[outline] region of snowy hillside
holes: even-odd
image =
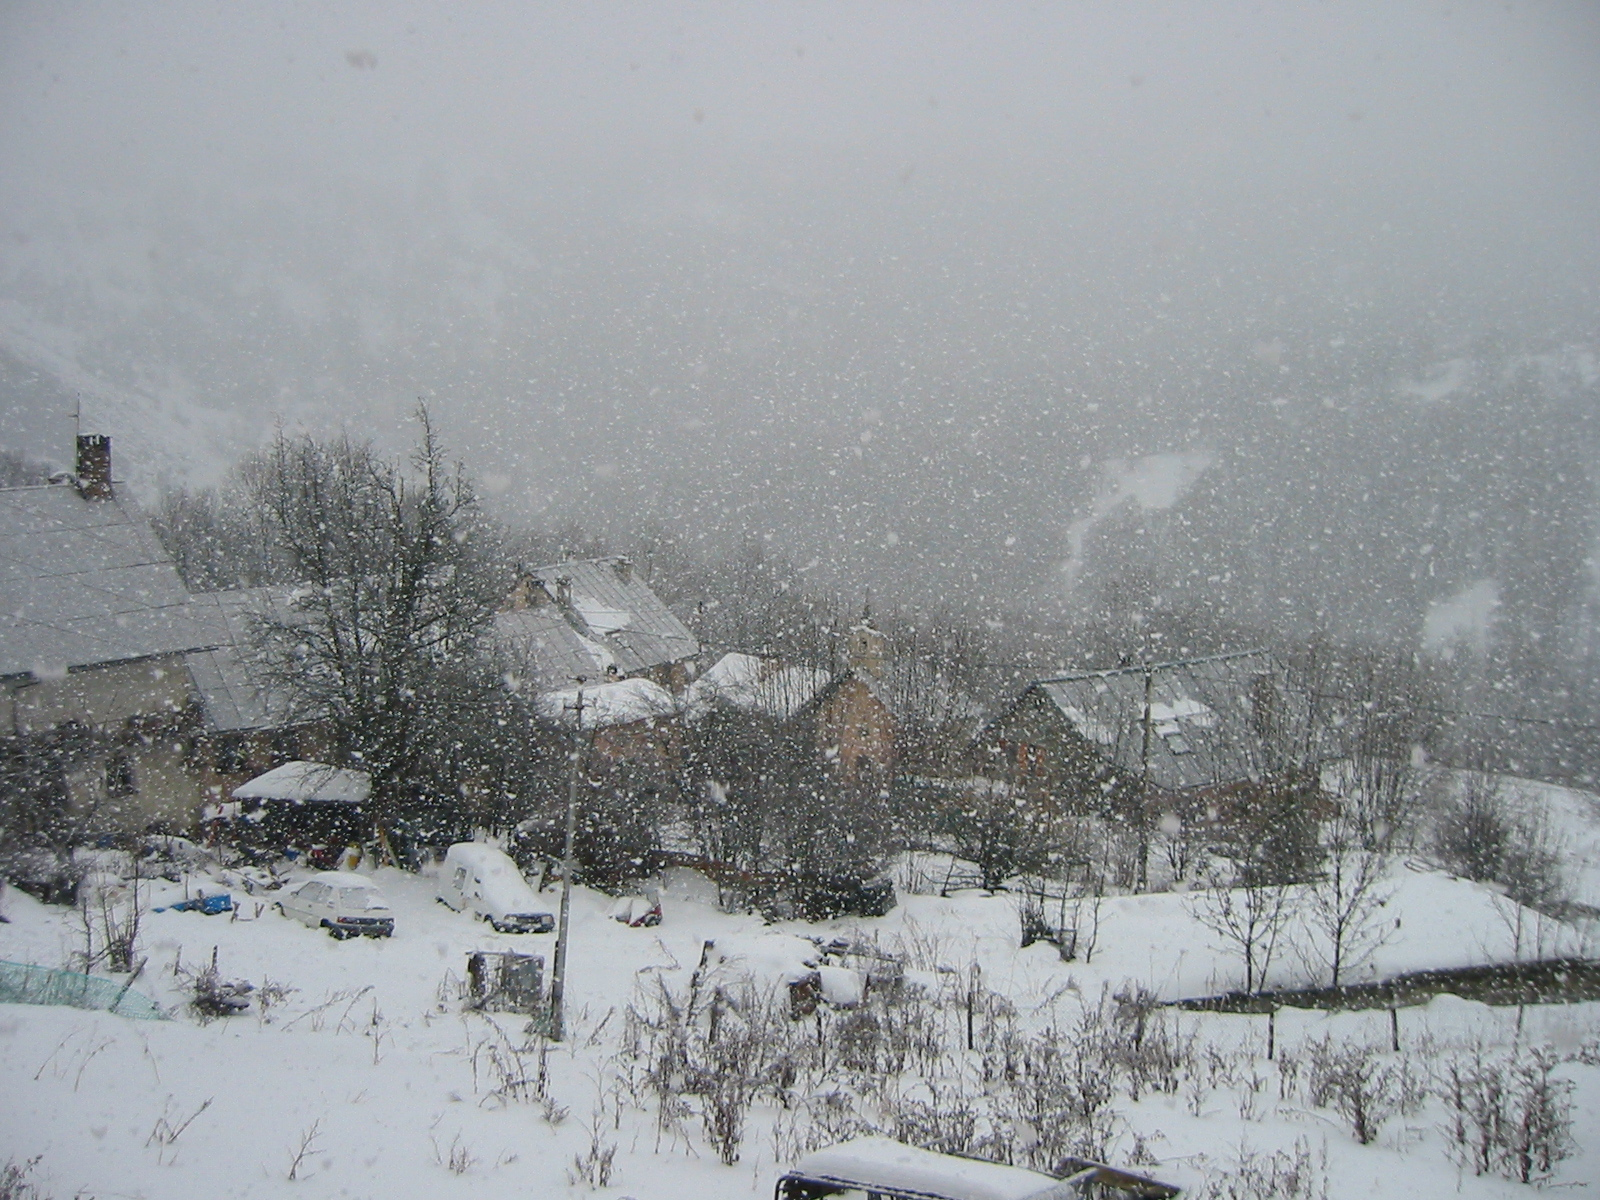
[[[772,1015],[748,1006],[725,963],[722,1046],[758,1027],[784,1046],[783,1067],[754,1082],[734,1166],[721,1163],[703,1114],[720,1092],[681,1080],[670,1105],[650,1082],[660,1063],[664,994],[683,1004],[707,939],[742,950],[759,987],[779,983],[798,943],[750,918],[720,914],[693,874],[675,878],[660,929],[631,929],[609,919],[609,897],[576,892],[569,1042],[552,1048],[524,1032],[525,1018],[463,1011],[459,987],[471,949],[550,949],[550,937],[500,935],[432,901],[433,880],[386,870],[376,874],[397,916],[393,940],[335,941],[245,897],[237,919],[186,912],[149,913],[141,937],[150,961],[138,986],[178,1014],[171,1022],[136,1022],[73,1009],[9,1005],[0,1010],[0,1158],[39,1160],[34,1172],[45,1196],[259,1197],[313,1194],[385,1197],[600,1195],[670,1200],[768,1194],[780,1167],[806,1148],[867,1127],[904,1134],[915,1123],[981,1131],[1020,1161],[1043,1132],[1008,1110],[1007,1072],[1049,1044],[1114,1044],[1113,993],[1138,981],[1166,998],[1229,985],[1233,968],[1175,894],[1107,900],[1093,961],[1064,964],[1047,944],[1019,950],[1016,905],[1006,896],[907,897],[888,918],[790,930],[791,934],[864,937],[906,957],[901,1000],[789,1023],[781,997]],[[1556,1183],[1599,1180],[1600,1003],[1515,1011],[1444,998],[1398,1015],[1401,1054],[1390,1053],[1388,1013],[1281,1012],[1269,1062],[1264,1017],[1150,1013],[1148,1038],[1171,1050],[1172,1062],[1124,1077],[1105,1065],[1106,1088],[1084,1128],[1105,1156],[1194,1187],[1240,1168],[1325,1179],[1329,1195],[1519,1195],[1520,1185],[1459,1170],[1447,1154],[1439,1071],[1444,1063],[1549,1044],[1557,1079],[1574,1082],[1577,1156],[1555,1165]],[[1477,886],[1404,871],[1388,907],[1397,928],[1377,961],[1383,972],[1512,957],[1501,900]],[[1334,1102],[1307,1089],[1341,1044],[1356,1047],[1389,1078],[1394,1102],[1369,1145],[1359,1145]],[[9,892],[0,958],[49,964],[64,963],[83,936],[71,914]],[[175,968],[204,966],[214,954],[222,975],[258,985],[250,1012],[204,1024],[180,1007],[185,995]],[[155,905],[182,897],[179,885],[156,884]]]

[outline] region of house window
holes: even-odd
[[[1192,746],[1179,732],[1163,734],[1163,739],[1169,751],[1175,755],[1187,754],[1192,752]]]
[[[1023,775],[1034,775],[1042,773],[1044,766],[1044,748],[1036,745],[1024,743],[1018,745],[1017,756],[1017,762],[1019,773]]]
[[[137,787],[134,766],[131,756],[123,751],[116,751],[108,758],[105,770],[105,787],[107,796],[114,798],[130,796],[137,792]]]

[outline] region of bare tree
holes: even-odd
[[[339,758],[372,774],[374,817],[384,838],[395,819],[431,796],[452,804],[469,765],[461,761],[471,742],[469,730],[498,699],[495,679],[477,652],[477,638],[492,613],[493,585],[472,554],[477,502],[465,474],[449,465],[424,409],[418,409],[422,432],[409,475],[346,436],[330,442],[282,436],[244,472],[252,500],[269,519],[275,548],[298,580],[292,617],[265,611],[256,622],[255,666],[268,686],[288,697],[295,717],[327,722]]]
[[[1238,954],[1244,968],[1244,991],[1250,995],[1264,987],[1282,935],[1297,910],[1297,889],[1282,883],[1262,883],[1240,886],[1220,880],[1208,888],[1192,894],[1190,909],[1195,918],[1218,935]]]
[[[1235,789],[1241,794],[1218,831],[1217,843],[1232,870],[1225,875],[1214,862],[1209,887],[1191,901],[1193,914],[1238,953],[1245,970],[1244,991],[1253,992],[1264,985],[1281,938],[1300,908],[1300,885],[1316,868],[1319,858],[1317,814],[1320,793],[1304,772],[1297,771]]]
[[[1299,948],[1310,964],[1327,970],[1330,986],[1336,988],[1346,981],[1350,971],[1363,964],[1387,939],[1393,928],[1382,912],[1393,891],[1386,878],[1390,861],[1382,855],[1364,848],[1359,822],[1343,809],[1328,823],[1322,872],[1306,891],[1305,912],[1311,935],[1308,944]]]
[[[260,472],[261,459],[248,459],[219,489],[169,490],[159,498],[150,522],[187,586],[196,592],[296,582],[293,565],[279,551],[270,513],[251,498],[250,478]]]

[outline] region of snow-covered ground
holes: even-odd
[[[664,925],[632,930],[610,919],[611,898],[579,888],[574,894],[568,1042],[548,1052],[546,1100],[505,1084],[507,1066],[532,1072],[539,1057],[520,1017],[463,1012],[457,988],[472,949],[552,949],[550,936],[500,934],[433,901],[433,880],[385,870],[375,873],[396,914],[393,939],[337,942],[245,897],[238,919],[172,911],[147,913],[140,940],[149,962],[138,988],[179,1014],[170,1022],[138,1022],[66,1008],[0,1005],[0,1163],[40,1157],[34,1173],[44,1196],[203,1198],[311,1195],[385,1198],[578,1196],[675,1200],[766,1195],[797,1144],[802,1094],[788,1112],[767,1093],[756,1096],[736,1166],[721,1164],[690,1104],[678,1123],[664,1125],[623,1046],[638,1031],[625,1009],[658,980],[682,996],[707,941],[758,946],[767,932],[758,917],[721,914],[694,875],[679,875],[663,893]],[[1311,1104],[1302,1077],[1286,1079],[1284,1061],[1306,1066],[1308,1043],[1323,1038],[1388,1048],[1389,1014],[1284,1012],[1276,1018],[1277,1060],[1266,1061],[1264,1016],[1169,1015],[1174,1034],[1195,1039],[1193,1076],[1173,1093],[1115,1094],[1111,1148],[1126,1159],[1143,1144],[1149,1173],[1193,1185],[1241,1157],[1302,1148],[1334,1196],[1515,1196],[1524,1186],[1459,1170],[1446,1155],[1442,1105],[1421,1097],[1362,1147],[1335,1111]],[[857,933],[907,953],[910,977],[936,992],[982,985],[1010,1003],[1003,1016],[1023,1035],[1068,1028],[1110,988],[1136,982],[1169,999],[1238,985],[1239,968],[1191,913],[1193,898],[1171,895],[1106,899],[1093,961],[1064,963],[1048,944],[1020,949],[1014,900],[968,893],[952,897],[909,896],[886,918],[784,928],[793,934]],[[1391,934],[1363,974],[1509,960],[1520,954],[1506,900],[1476,885],[1400,868],[1383,915]],[[1568,1058],[1600,1036],[1600,1004],[1553,1006],[1519,1013],[1443,997],[1398,1016],[1404,1055],[1382,1057],[1417,1081],[1452,1048],[1548,1044]],[[82,941],[71,913],[7,892],[0,959],[62,966]],[[184,995],[174,967],[209,962],[214,952],[223,976],[294,989],[266,1009],[203,1024],[181,1009]],[[1592,1053],[1555,1071],[1574,1084],[1576,1155],[1556,1167],[1555,1183],[1600,1184],[1600,1068]],[[573,1164],[595,1146],[616,1148],[610,1185],[591,1190]],[[994,1090],[978,1055],[955,1054],[948,1079],[970,1078],[973,1104]],[[857,1114],[873,1119],[867,1086],[856,1086]],[[156,884],[155,905],[182,896],[178,885]],[[1304,968],[1286,962],[1282,983]]]

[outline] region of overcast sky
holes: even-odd
[[[651,515],[722,538],[760,531],[837,581],[960,580],[1003,569],[1017,592],[1060,592],[1124,481],[1174,478],[1260,497],[1263,429],[1308,429],[1271,486],[1366,468],[1336,459],[1323,413],[1341,414],[1340,446],[1416,437],[1416,408],[1484,393],[1507,360],[1534,353],[1581,381],[1592,367],[1600,274],[1600,4],[892,4],[9,4],[0,9],[0,345],[6,442],[59,458],[66,396],[82,391],[86,420],[115,434],[130,479],[206,482],[275,427],[351,428],[399,448],[420,395],[503,512],[619,525]],[[1408,524],[1432,502],[1415,479],[1384,519],[1396,540],[1435,544]],[[1225,543],[1248,535],[1235,504],[1206,535]],[[1473,587],[1472,566],[1455,565],[1448,586]],[[1418,626],[1426,616],[1410,593],[1398,601]],[[1565,436],[1541,410],[1546,445]]]

